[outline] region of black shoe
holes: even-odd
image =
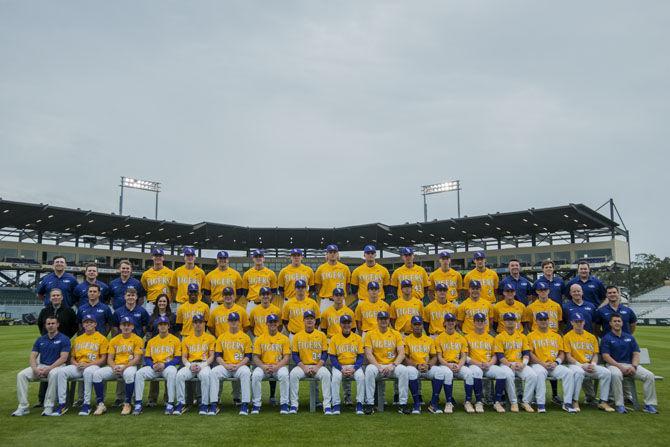
[[[43,402],[39,402],[35,404],[32,408],[42,408],[43,406]]]
[[[552,402],[558,405],[563,405],[563,403],[562,399],[558,396],[553,396],[552,398]]]
[[[374,406],[372,405],[365,405],[364,407],[364,411],[365,415],[372,415],[374,412]]]
[[[398,410],[397,410],[399,414],[403,414],[408,415],[412,413],[412,410],[407,407],[407,405],[403,405],[402,404],[398,405]]]
[[[236,407],[242,406],[241,405],[242,403],[240,399],[233,399],[233,402]]]
[[[114,402],[114,407],[121,407],[124,402],[120,399],[116,399]]]

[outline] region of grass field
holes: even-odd
[[[626,415],[608,414],[583,406],[580,414],[570,415],[561,411],[557,406],[549,405],[547,414],[496,414],[489,407],[484,415],[466,415],[460,407],[454,415],[433,415],[426,412],[420,415],[407,416],[396,414],[390,406],[387,412],[368,416],[355,416],[348,407],[343,415],[330,417],[308,413],[307,383],[302,386],[301,412],[296,416],[280,416],[276,409],[265,404],[261,415],[244,417],[232,412],[229,401],[224,401],[225,411],[216,417],[199,416],[192,411],[182,416],[164,416],[161,409],[148,409],[140,416],[119,416],[117,408],[102,417],[79,417],[72,410],[60,418],[41,417],[36,408],[27,417],[13,418],[9,416],[16,407],[16,373],[27,365],[28,355],[36,335],[36,326],[20,327],[0,327],[0,410],[0,446],[46,445],[79,446],[92,443],[102,445],[202,445],[209,442],[234,442],[246,445],[352,444],[413,445],[471,445],[480,443],[495,445],[527,445],[531,443],[577,443],[581,445],[636,444],[647,446],[668,444],[667,436],[670,432],[670,384],[668,380],[657,382],[660,415],[633,412]],[[649,369],[670,379],[670,328],[640,328],[636,335],[641,345],[649,348],[653,363]],[[38,384],[31,384],[31,404],[35,402]],[[459,381],[455,391],[457,399],[462,400],[462,387]],[[424,400],[429,392],[430,385],[423,384]],[[230,400],[228,384],[223,395]]]

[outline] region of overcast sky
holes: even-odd
[[[650,252],[670,257],[668,194],[670,122],[669,1],[592,1],[321,1],[211,1],[0,1],[0,142],[3,198],[117,212],[120,175],[161,181],[159,217],[187,222],[211,221],[254,226],[333,226],[374,222],[393,224],[423,220],[420,185],[452,179],[462,180],[462,211],[466,216],[580,202],[595,208],[613,197],[631,233],[633,252]],[[128,191],[124,212],[153,217],[153,196],[140,191]],[[429,219],[456,216],[456,196],[445,194],[429,197]]]

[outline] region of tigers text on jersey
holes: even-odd
[[[545,334],[537,330],[529,333],[527,337],[533,354],[542,362],[551,362],[555,361],[561,351],[564,351],[564,343],[562,337],[556,332],[548,330]]]
[[[403,346],[404,348],[404,341],[401,334],[393,329],[389,328],[383,333],[378,329],[376,329],[366,333],[364,341],[364,348],[371,348],[373,356],[378,363],[383,365],[392,363],[395,359],[397,357],[398,347]]]
[[[489,362],[494,355],[494,338],[486,332],[482,334],[477,334],[475,331],[466,335],[465,338],[468,342],[469,358],[478,362]]]
[[[108,351],[108,339],[99,332],[96,331],[91,335],[83,333],[74,339],[71,346],[71,357],[78,363],[84,362],[91,363],[99,359],[101,355],[106,355]]]
[[[347,284],[350,284],[351,273],[348,267],[344,264],[338,261],[334,266],[326,262],[318,267],[315,274],[314,283],[321,286],[318,294],[319,298],[331,298],[333,290],[336,288],[342,288],[346,294]]]
[[[108,346],[108,354],[114,356],[113,360],[116,365],[124,365],[139,356],[142,356],[144,344],[143,340],[132,332],[127,339],[123,334],[119,334],[110,340]]]
[[[253,349],[253,354],[258,356],[263,364],[276,364],[291,352],[290,343],[288,337],[278,332],[273,336],[268,333],[265,333],[255,339]]]
[[[493,321],[497,323],[497,332],[500,333],[505,332],[503,316],[506,313],[512,313],[516,315],[516,327],[517,331],[521,332],[523,331],[523,327],[522,323],[524,314],[526,307],[523,303],[515,300],[511,306],[509,305],[504,300],[496,303],[494,305]]]
[[[444,332],[444,315],[447,313],[457,314],[457,307],[456,303],[448,301],[443,304],[439,303],[436,298],[428,304],[424,309],[423,314],[423,321],[429,324],[429,334],[432,335]]]
[[[260,304],[260,291],[261,287],[267,287],[271,289],[277,289],[277,279],[276,274],[266,266],[259,270],[254,267],[252,267],[243,273],[242,282],[243,288],[247,289],[247,299],[250,301],[254,301],[256,304]]]
[[[250,323],[253,328],[253,333],[255,337],[268,333],[267,320],[267,316],[271,314],[277,315],[279,318],[281,315],[281,310],[276,306],[272,304],[268,304],[270,305],[266,308],[261,305],[254,307],[251,312],[249,317]]]
[[[439,268],[429,275],[430,285],[430,289],[434,291],[437,284],[444,284],[448,286],[447,295],[447,300],[451,302],[459,298],[459,292],[463,287],[463,279],[460,273],[450,267],[446,272]]]
[[[202,299],[202,287],[206,276],[204,271],[196,265],[191,269],[187,269],[185,265],[183,265],[174,270],[170,283],[170,287],[173,287],[177,289],[175,300],[178,303],[183,303],[188,301],[188,293],[187,289],[189,284],[197,284],[199,287],[198,301]]]
[[[219,303],[223,302],[223,298],[222,293],[225,287],[231,287],[235,293],[242,288],[242,278],[238,271],[229,267],[224,270],[222,270],[218,267],[206,274],[203,284],[203,290],[209,290],[211,295],[211,301],[214,303]]]
[[[391,303],[389,312],[391,320],[395,320],[394,325],[394,329],[402,333],[407,334],[412,332],[411,318],[414,316],[422,316],[424,308],[422,303],[419,299],[413,298],[407,300],[402,297],[399,297]]]
[[[474,322],[473,318],[475,313],[482,313],[487,316],[485,333],[489,331],[491,319],[493,317],[494,309],[492,304],[488,301],[481,298],[474,302],[471,298],[468,298],[460,304],[457,309],[457,319],[462,322],[462,332],[466,334],[474,332]]]
[[[292,351],[298,353],[302,363],[306,365],[312,365],[316,364],[320,361],[322,353],[328,350],[328,341],[326,335],[322,332],[316,329],[309,333],[303,330],[294,335],[292,343]]]
[[[356,321],[361,323],[360,331],[367,332],[378,328],[377,321],[377,314],[382,311],[389,312],[390,306],[384,301],[379,300],[373,303],[368,300],[364,301],[360,301],[357,306],[355,312],[355,317]]]
[[[164,266],[159,270],[151,268],[143,272],[140,282],[146,293],[147,301],[152,303],[156,301],[157,297],[161,294],[169,294],[169,287],[174,271]]]
[[[238,364],[243,360],[245,356],[249,356],[252,352],[252,345],[250,337],[242,331],[239,331],[234,334],[227,331],[219,336],[215,343],[215,354],[221,354],[224,363],[231,364]]]
[[[496,297],[495,293],[499,286],[499,276],[495,271],[488,268],[481,272],[475,268],[467,273],[463,281],[463,287],[466,291],[469,287],[470,280],[478,280],[481,284],[481,298],[485,299],[492,303],[496,301]]]
[[[182,341],[182,356],[189,362],[197,362],[206,361],[209,357],[210,353],[213,352],[216,340],[212,335],[204,331],[199,337],[193,334],[184,337]]]
[[[148,341],[145,351],[145,357],[151,358],[154,363],[165,363],[170,361],[177,357],[181,357],[182,349],[181,341],[175,336],[171,334],[168,334],[164,337],[157,335]]]
[[[295,282],[298,280],[304,280],[308,287],[314,286],[314,279],[315,275],[313,270],[308,265],[301,264],[297,267],[294,267],[291,263],[280,271],[277,281],[278,287],[283,288],[284,292],[283,293],[285,299],[290,299],[296,297]]]
[[[523,318],[523,322],[531,323],[531,331],[538,329],[535,316],[539,312],[546,312],[549,318],[548,321],[550,330],[557,332],[559,331],[559,322],[562,321],[562,307],[554,301],[550,299],[543,303],[538,299],[527,306]]]
[[[457,332],[450,334],[444,332],[436,337],[435,341],[437,354],[438,352],[446,362],[453,363],[459,363],[462,358],[468,355],[468,344],[466,339],[462,335]]]
[[[360,301],[367,301],[369,296],[367,287],[369,282],[377,282],[380,286],[379,294],[378,295],[380,300],[384,300],[384,286],[390,285],[390,275],[388,269],[379,263],[376,263],[371,267],[364,263],[353,270],[351,277],[351,284],[358,286],[357,296]]]
[[[494,350],[497,353],[501,353],[509,362],[520,362],[523,360],[523,356],[522,352],[531,350],[526,336],[520,332],[515,331],[512,335],[508,334],[505,330],[497,335],[496,334]]]
[[[594,357],[599,351],[598,341],[594,335],[586,331],[581,334],[577,334],[576,330],[572,330],[563,337],[565,352],[570,354],[578,363],[590,363]]]
[[[422,336],[416,337],[413,333],[405,337],[405,356],[417,364],[427,364],[431,356],[436,356],[436,346],[434,340],[430,337],[422,333]]]
[[[217,337],[218,337],[224,333],[229,331],[228,315],[233,312],[239,313],[240,318],[239,325],[242,332],[246,331],[250,326],[250,322],[246,310],[237,304],[233,304],[230,309],[224,305],[220,305],[212,311],[207,323],[210,331]]]
[[[282,321],[288,321],[287,328],[288,331],[294,334],[298,333],[304,329],[303,318],[304,311],[310,310],[315,313],[316,319],[320,319],[320,307],[312,298],[305,298],[302,300],[298,300],[294,298],[286,302],[282,310],[281,317]]]
[[[341,333],[340,319],[342,315],[349,315],[353,320],[351,324],[352,329],[356,329],[356,324],[354,312],[347,306],[343,305],[340,309],[336,309],[335,306],[330,306],[321,316],[321,329],[326,331],[326,335],[330,338],[336,334]]]
[[[363,341],[361,336],[352,332],[346,338],[341,332],[336,334],[330,339],[328,351],[329,355],[336,355],[340,365],[354,365],[357,357],[357,355],[364,353]]]
[[[181,334],[183,336],[191,334],[194,332],[192,319],[195,314],[203,315],[206,324],[209,319],[209,306],[201,301],[192,304],[192,303],[188,302],[183,303],[177,308],[176,317],[176,323],[182,325]]]
[[[412,283],[412,297],[422,300],[424,296],[424,288],[428,287],[430,283],[426,270],[421,266],[414,264],[411,269],[403,265],[395,270],[394,271],[391,277],[391,285],[395,287],[400,288],[400,285],[403,280],[410,280]],[[398,295],[400,295],[400,289],[398,291]]]

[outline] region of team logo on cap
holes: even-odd
[[[535,316],[536,320],[548,320],[548,314],[545,312],[537,312]]]
[[[261,287],[260,292],[258,292],[262,295],[267,295],[271,294],[271,289],[267,287]]]
[[[480,289],[481,287],[481,283],[477,280],[471,280],[469,284],[469,287],[475,289]]]
[[[310,310],[304,311],[303,318],[315,318],[315,314],[314,311]]]
[[[473,320],[478,321],[486,321],[487,317],[484,313],[478,312],[473,315]]]
[[[503,291],[516,291],[516,288],[514,284],[510,283],[505,283],[503,287]]]
[[[278,322],[279,320],[278,316],[275,314],[270,314],[266,317],[266,321],[267,323]]]
[[[379,290],[379,283],[375,281],[370,281],[367,286],[367,289],[370,290]]]
[[[192,283],[190,283],[187,288],[188,293],[196,293],[199,291],[199,287],[198,284]]]
[[[335,288],[332,293],[334,297],[335,296],[344,296],[345,294],[343,289],[341,288]]]
[[[217,252],[217,258],[221,259],[225,259],[229,258],[229,255],[227,251],[222,251],[224,250]]]
[[[410,280],[402,280],[401,283],[401,288],[407,287],[411,287],[412,285],[412,281]]]
[[[240,320],[240,316],[239,313],[235,312],[231,312],[228,316],[227,320],[230,321],[238,321]]]
[[[436,290],[439,290],[444,291],[448,290],[448,285],[443,283],[437,283],[435,286]]]
[[[191,247],[185,247],[183,250],[183,254],[184,256],[195,255],[195,250]]]
[[[417,324],[423,324],[423,320],[421,316],[416,315],[411,318],[411,323],[412,325]]]
[[[345,314],[340,317],[340,323],[351,323],[353,320],[351,316],[347,314]]]
[[[375,253],[376,251],[376,247],[372,245],[366,245],[364,248],[364,253]]]
[[[389,317],[389,313],[385,311],[380,311],[379,313],[378,311],[377,318],[380,319],[388,319]]]
[[[476,251],[473,256],[474,259],[482,259],[486,258],[485,252],[483,251]]]
[[[300,279],[299,279],[295,281],[295,288],[306,288],[307,286],[306,282],[304,280]]]
[[[414,252],[412,248],[410,247],[405,247],[401,249],[401,255],[406,256],[412,255]]]
[[[540,281],[535,285],[535,289],[538,290],[547,290],[549,289],[549,285],[545,282],[544,281]]]
[[[328,246],[327,244],[326,251],[329,252],[338,252],[339,250],[337,245],[333,244],[329,244]]]
[[[252,255],[252,257],[264,257],[264,253],[263,250],[259,249],[255,249],[257,250],[253,250]]]
[[[439,258],[443,258],[441,259],[447,258],[451,258],[451,254],[447,251],[444,251],[439,254]]]
[[[230,287],[225,287],[222,292],[223,295],[232,295],[234,294],[234,290]]]
[[[517,319],[517,315],[514,313],[511,312],[507,312],[503,314],[503,320],[515,320]]]
[[[450,312],[446,313],[445,312],[444,319],[446,321],[456,321],[457,318],[456,317],[453,313],[448,313]]]

